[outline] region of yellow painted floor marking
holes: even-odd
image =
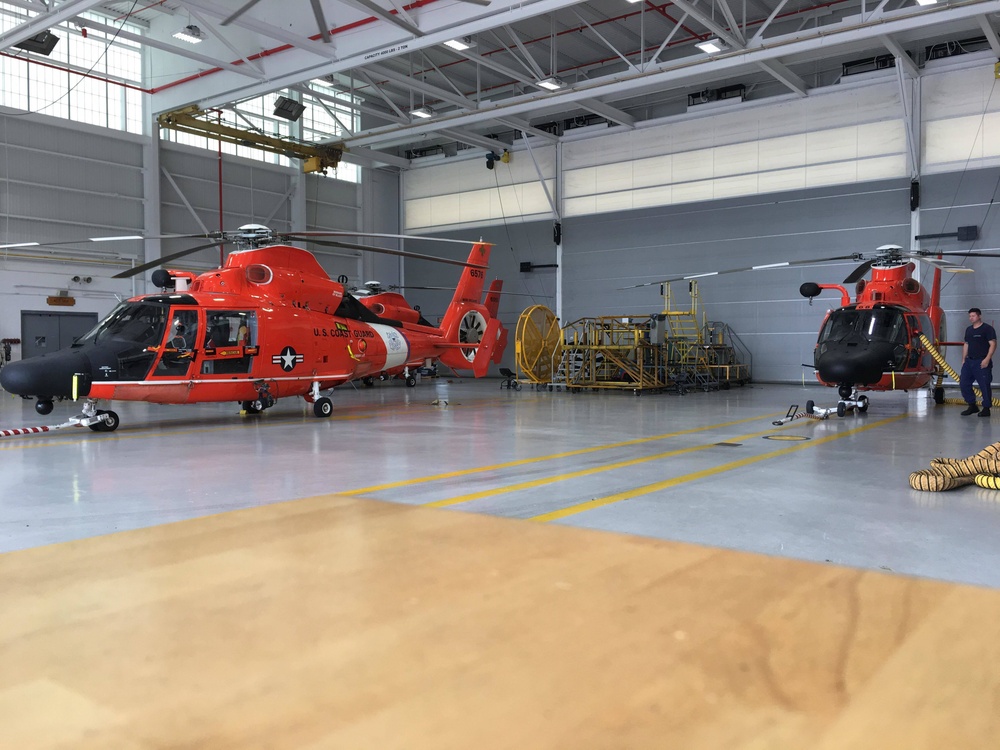
[[[426,503],[425,507],[446,507],[497,495],[531,489],[553,483],[583,477],[649,462],[717,447],[717,443],[707,443],[673,450],[653,455],[635,458],[585,469],[491,489],[479,492]],[[733,441],[743,441],[765,435],[779,429],[791,429],[791,424],[780,427],[770,427],[765,430],[734,438]]]
[[[835,434],[767,453],[749,457],[710,468],[654,483],[623,492],[592,500],[551,512],[532,517],[528,520],[544,522],[556,520],[601,507],[655,492],[685,483],[749,465],[768,459],[786,455],[796,451],[803,450],[885,425],[905,418],[908,414],[901,414],[840,433]]]
[[[521,459],[502,463],[387,483],[338,493],[349,496],[361,495],[445,479],[460,477],[488,471],[492,471],[592,453],[622,447],[637,445],[729,426],[765,419],[773,415],[757,416],[648,437],[585,448],[543,456]]]

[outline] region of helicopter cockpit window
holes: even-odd
[[[849,340],[906,344],[908,339],[905,317],[902,311],[891,307],[878,307],[871,309],[859,310],[855,308],[844,308],[831,313],[820,336],[820,343],[836,342]]]
[[[177,376],[186,375],[191,363],[194,359],[194,350],[198,341],[198,315],[197,310],[189,309],[174,309],[164,343],[161,357],[154,374]]]
[[[168,313],[168,307],[152,304],[127,302],[120,305],[93,329],[77,340],[74,346],[79,346],[88,343],[97,343],[114,338],[132,341],[139,348],[159,346],[164,334]]]

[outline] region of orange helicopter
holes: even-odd
[[[841,293],[840,307],[827,313],[821,326],[814,352],[814,367],[818,382],[837,389],[840,400],[835,408],[821,409],[807,401],[806,412],[824,417],[835,411],[840,417],[853,408],[862,413],[868,410],[869,399],[859,391],[909,390],[926,386],[937,373],[935,358],[919,339],[921,334],[937,345],[943,312],[940,306],[941,272],[968,273],[973,269],[944,260],[941,255],[972,257],[997,257],[993,254],[959,251],[904,252],[899,245],[883,245],[868,260],[863,253],[827,258],[769,264],[693,275],[636,285],[632,288],[739,272],[766,270],[833,261],[863,261],[842,284],[857,284],[854,302],[845,285],[808,283],[800,285],[800,293],[811,301],[824,290],[833,290]],[[927,263],[935,268],[930,292],[913,276],[916,261]],[[934,399],[943,403],[943,388],[935,388]],[[870,269],[871,280],[864,279]]]
[[[503,281],[495,280],[483,296],[491,244],[474,242],[467,261],[453,261],[415,253],[317,239],[326,236],[361,236],[356,233],[329,232],[274,234],[264,226],[249,224],[234,232],[192,236],[213,238],[214,242],[169,255],[117,275],[127,277],[202,249],[229,242],[237,245],[221,268],[201,273],[159,269],[151,278],[162,292],[137,296],[120,304],[92,330],[61,351],[9,363],[0,370],[0,386],[14,394],[36,398],[35,410],[42,415],[52,412],[54,400],[84,398],[83,415],[70,421],[100,432],[114,431],[120,423],[116,412],[96,408],[100,400],[142,401],[166,404],[236,401],[249,413],[258,413],[272,406],[279,397],[301,396],[312,405],[316,417],[330,417],[334,406],[325,392],[349,380],[401,376],[413,387],[416,369],[440,362],[455,370],[470,370],[477,378],[486,375],[490,362],[500,363],[508,335],[497,316]],[[431,324],[399,294],[388,291],[356,299],[341,281],[333,281],[310,252],[284,243],[294,240],[433,260],[465,267],[439,327]]]

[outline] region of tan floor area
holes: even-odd
[[[1000,591],[582,529],[328,495],[0,555],[3,607],[0,632],[0,746],[7,748],[399,748],[436,750],[482,748],[993,748],[1000,733]]]

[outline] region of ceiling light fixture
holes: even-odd
[[[273,115],[293,122],[298,121],[305,109],[305,105],[297,101],[279,95],[274,104]]]
[[[423,119],[427,119],[433,117],[434,111],[430,107],[424,106],[419,108],[418,108],[411,111],[411,116]]]
[[[476,46],[475,42],[473,41],[471,37],[466,36],[461,38],[448,40],[444,42],[444,45],[457,51],[463,51]]]
[[[51,53],[56,44],[60,38],[48,31],[44,31],[35,36],[14,44],[13,46],[31,52],[47,56]]]
[[[721,52],[725,50],[725,45],[717,38],[711,38],[697,43],[694,45],[707,54],[713,54]]]
[[[195,44],[202,42],[205,37],[199,27],[195,25],[187,25],[182,29],[173,34],[173,37],[188,43]]]
[[[555,91],[565,87],[566,83],[558,77],[552,76],[539,81],[535,84],[539,87],[551,91]]]
[[[916,0],[917,4],[921,6],[927,6],[932,5],[937,3],[937,0]]]

